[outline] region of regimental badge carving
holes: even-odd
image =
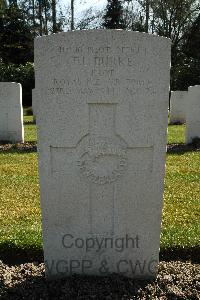
[[[116,181],[120,177],[121,177],[126,169],[127,165],[127,157],[126,148],[120,144],[110,138],[106,137],[94,137],[90,142],[90,143],[83,151],[78,162],[80,169],[82,175],[87,177],[90,181],[96,184],[108,184]]]

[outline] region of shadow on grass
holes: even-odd
[[[174,126],[178,126],[187,125],[184,123],[180,122],[176,122],[170,123],[170,120],[168,123],[168,126],[172,127]]]
[[[200,246],[197,246],[193,247],[189,247],[191,248],[184,247],[186,248],[179,247],[169,248],[163,249],[161,248],[159,257],[160,261],[173,261],[177,260],[184,261],[190,261],[193,263],[200,263]]]
[[[187,152],[189,152],[200,151],[200,145],[196,146],[192,144],[168,144],[167,147],[167,153],[171,154],[175,154],[182,155]]]
[[[37,248],[33,246],[27,247],[18,247],[13,243],[10,242],[0,243],[0,260],[4,263],[9,265],[13,265],[25,263],[32,262],[36,261],[40,263],[44,261],[43,253],[43,249],[41,248]]]
[[[21,248],[16,246],[14,243],[6,242],[0,244],[0,260],[9,265],[25,263],[31,262],[35,262],[35,261],[40,263],[44,261],[43,253],[43,249],[41,248],[37,248],[33,246]],[[160,251],[160,261],[172,261],[176,260],[185,261],[190,261],[193,263],[200,263],[200,246],[194,246],[196,247],[184,248],[178,247],[162,249],[162,247]]]
[[[36,125],[36,122],[34,121],[24,121],[23,124],[26,125]]]

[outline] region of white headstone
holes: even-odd
[[[186,143],[191,143],[193,139],[197,137],[200,138],[200,85],[195,85],[197,86],[190,86],[188,89],[188,98],[186,108]]]
[[[23,114],[22,101],[22,91],[21,84],[13,82],[0,82],[0,141],[19,142],[23,142],[24,140]]]
[[[186,109],[187,91],[173,91],[171,92],[170,105],[170,124],[173,124],[178,123],[182,124],[186,122]]]
[[[41,96],[36,104],[39,141],[39,155],[44,252],[47,277],[64,276],[74,273],[100,275],[105,275],[114,272],[128,276],[146,278],[155,276],[159,254],[160,232],[165,162],[168,105],[170,53],[170,40],[164,38],[137,32],[114,30],[93,30],[63,33],[35,39],[36,90]]]

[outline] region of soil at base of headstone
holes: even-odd
[[[10,150],[21,152],[36,152],[37,150],[37,143],[35,142],[28,142],[12,144],[8,142],[1,142],[0,140],[0,151],[10,151]]]
[[[82,276],[75,275],[59,281],[54,281],[46,282],[44,272],[44,263],[27,263],[16,266],[9,266],[0,262],[0,299],[26,299],[37,300],[50,299],[89,300],[96,299],[101,300],[118,299],[122,300],[145,299],[158,299],[165,300],[170,299],[176,300],[185,299],[189,300],[200,299],[200,264],[193,264],[190,262],[172,261],[170,262],[160,261],[157,278],[153,281],[141,281],[135,280],[114,274],[108,277]]]

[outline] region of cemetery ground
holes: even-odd
[[[0,145],[0,193],[1,197],[0,208],[0,260],[0,299],[200,299],[200,185],[200,148],[184,147],[184,139],[185,125],[168,125],[168,149],[166,165],[164,204],[161,239],[161,249],[159,270],[157,279],[152,282],[141,282],[114,275],[102,278],[75,276],[59,282],[49,283],[45,281],[42,249],[41,226],[41,216],[39,200],[39,189],[36,144],[36,127],[32,120],[32,116],[25,116],[25,145]]]

